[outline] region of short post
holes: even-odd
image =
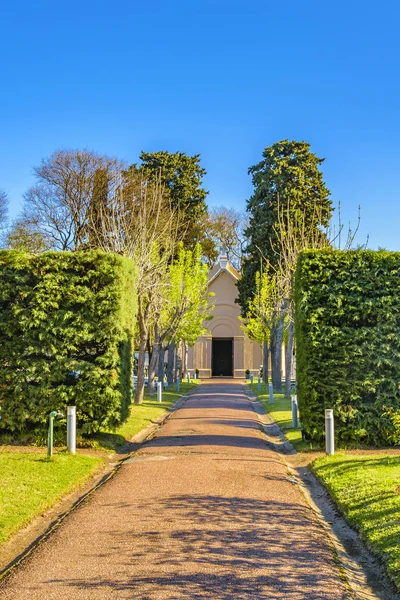
[[[260,393],[261,389],[261,378],[259,374],[258,376],[258,390]]]
[[[162,388],[163,384],[160,380],[157,384],[157,399],[160,404],[162,401]]]
[[[298,412],[297,397],[298,396],[294,395],[291,397],[292,407],[292,427],[294,428],[298,428]]]
[[[176,390],[179,394],[180,390],[180,379],[178,376],[176,379]]]
[[[71,454],[76,455],[76,406],[68,406],[67,409],[67,449]]]
[[[59,414],[58,411],[51,411],[49,415],[49,420],[48,441],[48,455],[50,458],[53,454],[53,424],[55,416]]]
[[[271,381],[269,384],[269,404],[274,404],[273,387],[273,385]]]
[[[187,383],[190,384],[191,382],[190,376],[190,372],[188,370],[187,377]]]
[[[254,376],[251,372],[250,375],[250,382],[252,386],[254,381]]]
[[[334,420],[333,409],[325,409],[325,424],[326,446],[326,454],[333,455],[335,451],[334,446]]]

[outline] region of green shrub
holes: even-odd
[[[339,440],[378,445],[399,442],[400,436],[400,253],[381,251],[338,251],[329,249],[304,251],[300,254],[297,267],[295,288],[298,397],[302,423],[306,435],[315,440],[321,440],[324,435],[324,408],[334,408],[336,433]]]
[[[118,424],[127,416],[132,393],[132,337],[136,314],[135,269],[131,261],[123,257],[98,251],[84,252],[48,252],[34,256],[16,251],[0,251],[0,400],[2,419],[0,423],[3,430],[17,432],[36,429],[46,426],[49,412],[57,409],[65,411],[67,405],[77,405],[78,425],[84,433]]]

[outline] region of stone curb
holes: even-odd
[[[170,418],[173,413],[183,405],[197,388],[197,385],[189,390],[150,425],[136,434],[129,442],[131,450],[115,463],[109,462],[100,473],[94,475],[84,487],[74,491],[59,500],[54,507],[50,508],[42,515],[44,523],[40,516],[35,516],[32,522],[14,534],[10,540],[4,544],[4,548],[0,548],[0,581],[4,580],[15,568],[31,555],[34,550],[43,542],[61,525],[64,520],[102,486],[115,476],[124,463],[132,457],[144,443],[150,441],[163,424]]]

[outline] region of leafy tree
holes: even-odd
[[[255,274],[260,267],[260,261],[267,259],[272,268],[278,265],[280,252],[279,227],[279,212],[285,210],[291,220],[296,218],[300,211],[302,227],[317,229],[328,225],[332,212],[332,204],[329,197],[330,193],[324,182],[320,167],[324,160],[318,157],[310,151],[310,143],[284,140],[264,149],[263,160],[249,169],[255,190],[246,205],[250,216],[249,226],[246,231],[246,235],[249,240],[244,261],[242,278],[238,284],[240,305],[245,316],[248,301],[255,293]]]
[[[182,242],[178,249],[176,259],[169,265],[163,285],[159,287],[158,304],[154,320],[154,331],[151,360],[149,368],[149,392],[152,393],[155,372],[157,364],[159,365],[158,375],[162,380],[163,374],[165,343],[175,345],[180,342],[192,346],[204,330],[203,323],[209,314],[210,308],[208,300],[209,294],[207,290],[208,280],[207,276],[208,268],[201,262],[202,252],[201,248],[198,244],[193,251],[185,249]]]
[[[310,143],[284,140],[264,149],[263,160],[249,169],[254,187],[254,192],[247,203],[247,210],[250,214],[250,222],[245,234],[249,240],[243,265],[242,277],[238,284],[239,296],[238,301],[245,317],[251,299],[255,293],[255,275],[261,264],[269,265],[270,271],[280,275],[280,257],[282,253],[282,244],[285,239],[285,230],[281,227],[284,222],[291,222],[291,232],[295,239],[304,235],[304,229],[309,232],[317,232],[322,227],[327,227],[332,213],[332,204],[320,168],[323,160],[310,151]],[[276,389],[281,390],[280,359],[280,347],[282,342],[285,313],[290,305],[282,294],[281,314],[272,332],[271,343],[273,358],[273,382]]]
[[[205,200],[208,192],[202,186],[202,179],[206,174],[206,170],[200,166],[200,155],[190,156],[183,152],[172,153],[164,151],[150,153],[142,151],[140,158],[142,162],[139,166],[134,165],[130,168],[139,169],[145,180],[150,182],[161,181],[162,185],[168,189],[173,209],[181,213],[181,222],[185,228],[184,244],[188,248],[193,249],[197,242],[203,242],[204,234],[201,225],[202,218],[207,212],[207,206]]]
[[[271,275],[267,270],[261,274],[258,270],[255,277],[255,295],[249,300],[246,317],[242,318],[243,324],[242,329],[247,333],[248,337],[263,346],[263,379],[266,384],[268,381],[268,362],[271,338],[277,323],[280,307],[279,289],[276,275]]]

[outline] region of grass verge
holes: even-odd
[[[182,383],[180,387],[180,393],[176,392],[173,388],[164,390],[161,403],[157,402],[156,392],[152,398],[145,394],[143,403],[139,405],[132,404],[130,414],[126,422],[115,430],[103,431],[93,435],[90,439],[96,442],[99,447],[116,450],[122,446],[139,432],[154,422],[169,408],[187,392],[200,382],[196,380],[190,384]]]
[[[4,542],[19,529],[30,522],[33,518],[52,506],[63,496],[77,488],[94,474],[103,463],[103,459],[95,456],[79,455],[73,456],[64,452],[56,454],[50,459],[46,454],[21,452],[0,452],[0,543]]]
[[[356,528],[372,551],[383,559],[387,566],[388,573],[396,586],[400,587],[400,458],[396,456],[368,455],[353,455],[338,454],[317,458],[312,465],[313,471],[329,492],[348,522]]]
[[[248,386],[263,404],[266,410],[274,419],[286,437],[297,451],[304,451],[314,449],[312,443],[302,439],[301,426],[293,429],[292,424],[291,399],[285,398],[283,393],[274,393],[274,404],[269,404],[269,387],[265,384],[261,384],[261,392],[258,391],[258,384],[254,383],[253,384],[247,383]]]

